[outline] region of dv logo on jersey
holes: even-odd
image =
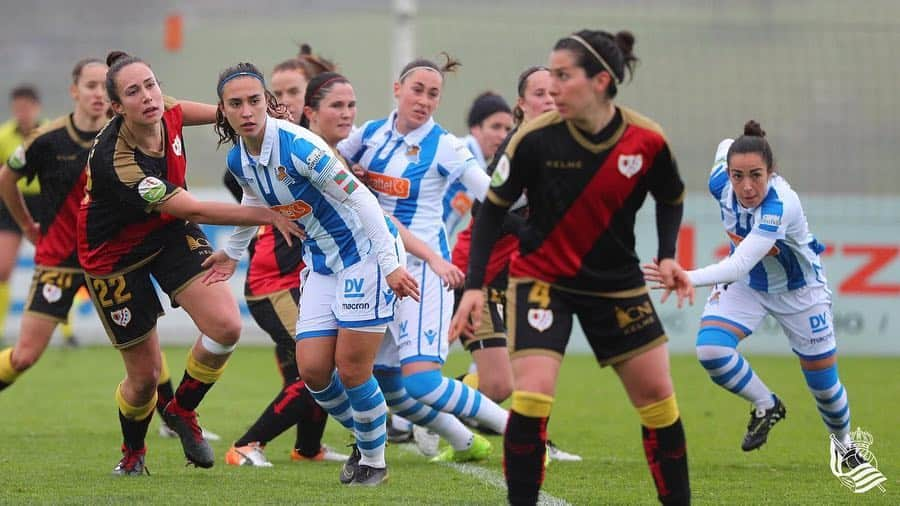
[[[360,298],[364,297],[363,290],[364,278],[351,278],[344,280],[344,297],[349,298]]]
[[[813,333],[816,333],[828,330],[829,329],[829,325],[826,312],[811,316],[809,319],[810,326]]]

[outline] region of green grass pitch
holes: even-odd
[[[275,393],[279,382],[270,348],[239,348],[223,377],[200,407],[201,423],[224,437],[214,445],[218,463],[210,470],[186,468],[178,441],[159,438],[155,419],[148,436],[148,467],[153,475],[140,478],[116,478],[109,474],[119,457],[120,436],[113,393],[124,372],[116,350],[100,347],[75,350],[50,349],[40,363],[14,386],[0,393],[0,504],[504,504],[501,462],[502,440],[491,438],[496,450],[488,462],[461,468],[429,463],[408,448],[389,446],[387,456],[390,469],[390,483],[375,489],[351,489],[338,484],[339,463],[292,463],[288,454],[294,438],[292,431],[271,442],[266,451],[275,468],[232,468],[221,460],[231,441],[241,435]],[[714,385],[692,356],[675,356],[672,365],[680,407],[687,434],[694,504],[900,504],[900,380],[900,358],[840,358],[840,373],[850,395],[852,422],[875,437],[871,448],[885,477],[885,494],[876,489],[858,496],[842,486],[828,469],[828,437],[793,357],[751,356],[751,363],[764,380],[783,398],[788,409],[788,418],[776,427],[762,450],[746,454],[739,448],[750,406]],[[590,356],[571,355],[564,363],[549,430],[551,438],[561,447],[583,455],[583,463],[553,463],[548,469],[543,490],[554,498],[574,504],[656,504],[655,493],[643,458],[638,420],[612,371],[598,368]],[[331,420],[324,442],[339,448],[348,442],[347,433]],[[180,379],[186,348],[167,349],[174,380]],[[454,376],[466,369],[467,355],[453,353],[446,371]]]

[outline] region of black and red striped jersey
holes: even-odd
[[[85,166],[92,142],[97,133],[80,131],[74,125],[72,113],[47,123],[32,133],[10,157],[6,165],[29,180],[36,177],[40,184],[41,205],[37,216],[32,217],[40,224],[41,236],[35,251],[35,263],[42,266],[80,268],[77,255],[76,226],[79,205],[84,196]]]
[[[282,234],[270,226],[260,226],[256,236],[249,245],[250,260],[247,273],[244,292],[246,297],[255,297],[262,296],[283,290],[300,287],[300,272],[305,265],[302,260],[302,242],[296,239],[292,241],[292,245],[288,245]]]
[[[121,115],[114,118],[99,132],[89,158],[85,198],[80,207],[78,219],[78,245],[79,257],[85,271],[94,275],[103,275],[123,270],[150,257],[159,251],[168,224],[175,222],[179,218],[157,211],[160,205],[186,187],[185,178],[186,161],[182,130],[182,108],[167,97],[163,119],[164,145],[159,152],[148,152],[138,146],[134,135],[125,124]]]
[[[594,136],[582,131],[555,112],[549,112],[523,126],[510,140],[503,156],[497,162],[488,199],[496,205],[507,207],[525,191],[530,208],[527,226],[519,233],[520,247],[510,263],[510,276],[539,279],[561,288],[594,293],[627,290],[644,286],[644,280],[635,251],[634,218],[649,192],[657,202],[680,206],[685,191],[674,158],[660,127],[653,121],[627,108],[617,107],[613,121]]]

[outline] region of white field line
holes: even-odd
[[[467,474],[487,484],[503,490],[507,489],[505,478],[500,474],[485,468],[471,464],[455,463],[440,463],[462,474]],[[542,491],[539,494],[538,505],[547,506],[569,506],[568,502]],[[414,444],[402,444],[396,446],[405,451],[422,456]]]

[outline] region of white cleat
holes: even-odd
[[[245,446],[239,447],[232,446],[225,455],[225,463],[229,465],[240,466],[265,467],[273,467],[272,463],[268,461],[263,451],[263,447],[258,442],[253,442]]]
[[[424,455],[428,457],[434,457],[438,455],[439,451],[440,436],[427,428],[414,425],[413,428],[413,439],[419,451]]]
[[[546,446],[547,459],[550,461],[571,462],[579,462],[583,460],[581,456],[571,453],[562,450],[552,443],[549,439]]]

